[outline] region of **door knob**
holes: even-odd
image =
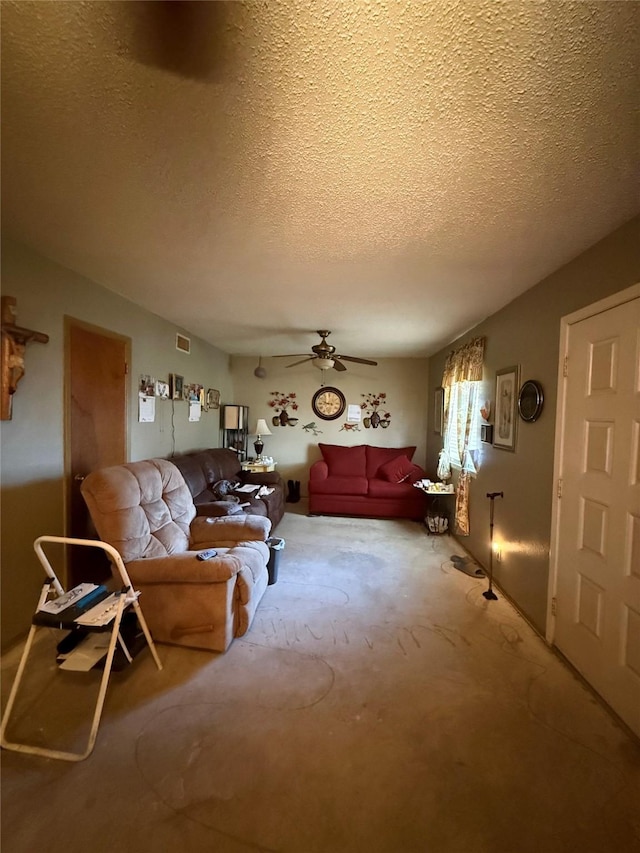
[[[77,473],[74,477],[74,480],[78,482],[80,482],[84,480],[86,475],[78,474]]]

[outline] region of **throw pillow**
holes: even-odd
[[[401,455],[406,457],[412,461],[416,448],[415,446],[405,447],[388,447],[384,448],[371,445],[366,445],[366,475],[367,479],[380,478],[379,470],[381,466]]]
[[[406,456],[400,455],[388,461],[377,470],[381,478],[394,483],[399,483],[407,481],[419,466],[415,466]]]
[[[354,477],[365,477],[366,466],[365,445],[348,446],[334,445],[319,443],[318,446],[328,467],[329,476]]]

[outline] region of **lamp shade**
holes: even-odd
[[[263,419],[258,419],[254,430],[252,434],[260,436],[265,435],[272,435],[272,434],[265,420]]]
[[[333,368],[335,363],[334,359],[330,358],[322,357],[316,357],[313,362],[315,367],[321,370],[327,370]]]

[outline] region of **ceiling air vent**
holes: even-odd
[[[177,332],[176,337],[176,349],[182,352],[189,354],[190,352],[190,338],[187,337]]]

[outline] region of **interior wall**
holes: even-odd
[[[519,365],[521,383],[531,378],[541,383],[545,398],[542,414],[535,423],[527,423],[518,419],[516,451],[510,452],[484,444],[480,470],[471,485],[470,512],[471,534],[460,539],[463,545],[483,566],[488,566],[489,550],[489,492],[504,491],[504,498],[495,501],[494,541],[501,549],[501,563],[494,562],[494,578],[539,631],[545,632],[552,503],[554,498],[553,473],[560,324],[561,317],[640,281],[640,216],[617,230],[480,324],[430,359],[430,386],[436,387],[441,384],[445,359],[448,353],[477,335],[486,336],[484,374],[485,396],[492,404],[492,424],[495,407],[495,373],[502,368]],[[431,405],[429,422],[427,462],[429,472],[435,476],[442,439],[433,433],[433,409]]]
[[[268,374],[264,380],[254,376],[258,361],[257,357],[231,357],[231,371],[238,404],[248,405],[250,409],[250,429],[254,429],[257,418],[265,418],[273,435],[265,437],[263,454],[271,456],[278,462],[277,468],[284,478],[301,481],[301,494],[307,496],[308,471],[311,463],[322,457],[317,443],[325,443],[349,446],[364,444],[388,447],[416,445],[414,461],[424,466],[426,457],[426,427],[428,400],[428,359],[380,359],[377,367],[349,363],[347,371],[339,372],[332,369],[323,374],[309,362],[292,368],[286,368],[296,358],[262,358],[262,365]],[[379,410],[391,413],[389,428],[365,428],[363,422],[347,429],[347,414],[335,421],[323,421],[314,414],[311,403],[314,394],[321,386],[324,379],[324,386],[335,386],[344,393],[347,405],[360,405],[364,400],[363,395],[386,393],[385,406]],[[275,391],[283,395],[296,394],[298,423],[293,427],[271,425],[275,412],[269,405]],[[249,437],[249,451],[252,456],[254,436]],[[316,341],[310,331],[309,346]]]
[[[175,335],[185,331],[146,311],[89,280],[42,257],[5,237],[2,246],[2,293],[17,298],[17,324],[50,335],[48,344],[30,343],[26,351],[26,372],[13,399],[13,419],[1,423],[2,579],[2,642],[4,646],[27,629],[44,575],[33,551],[33,539],[42,534],[64,535],[64,475],[64,315],[69,316],[132,338],[132,362],[130,366],[129,461],[219,445],[219,409],[203,413],[199,423],[188,422],[187,402],[156,401],[156,422],[138,423],[137,396],[139,374],[148,374],[165,381],[171,372],[183,375],[186,382],[196,382],[220,391],[223,402],[233,397],[228,355],[191,335],[191,355],[176,350]]]

